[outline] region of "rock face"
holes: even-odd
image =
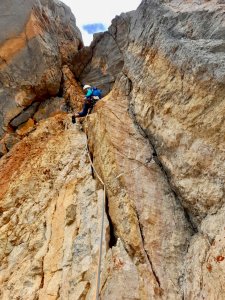
[[[136,41],[129,45],[127,53],[135,53],[135,58],[125,54],[126,68],[126,74],[133,84],[131,105],[137,121],[145,131],[154,146],[175,190],[187,209],[194,224],[198,226],[206,216],[217,212],[223,204],[224,198],[224,151],[224,114],[225,110],[224,93],[225,64],[223,47],[224,43],[223,29],[224,23],[223,15],[225,11],[224,5],[217,5],[208,1],[198,5],[187,3],[180,11],[174,0],[168,4],[163,6],[155,3],[154,14],[151,8],[151,2],[144,2],[139,9],[140,16],[136,18],[130,28],[131,38]],[[141,28],[145,26],[144,19],[142,12],[150,18],[149,30],[134,33],[133,27]],[[160,27],[159,22],[166,25]],[[141,75],[139,69],[143,70]],[[150,75],[143,77],[146,73]]]
[[[56,96],[59,92],[62,75],[62,65],[66,64],[70,65],[75,54],[82,45],[82,40],[80,32],[76,26],[74,17],[68,7],[59,1],[49,0],[45,1],[41,0],[20,0],[16,2],[9,0],[3,0],[0,4],[0,26],[1,28],[0,39],[0,139],[6,130],[9,123],[27,107],[33,102],[48,98],[50,96]]]
[[[124,246],[123,252],[117,244],[113,249],[115,264],[113,262],[113,258],[109,258],[111,262],[110,272],[105,271],[105,281],[102,295],[103,299],[132,299],[132,294],[135,299],[182,299],[180,279],[183,275],[183,260],[186,253],[191,232],[191,228],[185,217],[184,211],[172,191],[162,170],[154,157],[154,151],[147,139],[143,137],[135,126],[127,111],[128,103],[128,94],[126,88],[121,90],[120,87],[126,87],[129,82],[123,75],[118,81],[114,91],[105,100],[104,106],[98,110],[96,116],[90,117],[89,130],[90,147],[96,167],[106,183],[107,189],[109,214],[113,225],[115,237],[120,238]],[[132,282],[130,288],[125,288],[126,282]],[[112,292],[118,284],[117,292]],[[129,277],[133,274],[134,278]]]
[[[110,26],[108,31],[104,33],[96,34],[92,43],[90,47],[84,47],[75,57],[74,62],[73,71],[77,79],[83,84],[87,84],[101,88],[105,96],[111,89],[118,75],[121,71],[124,65],[124,61],[122,51],[128,44],[128,26],[132,13],[128,14],[123,14],[112,21],[112,25]]]
[[[88,137],[88,146],[95,169],[103,180],[106,188],[103,234],[103,248],[101,265],[100,300],[138,299],[142,300],[157,299],[224,299],[225,257],[224,233],[225,227],[224,184],[224,132],[225,52],[224,19],[225,7],[222,1],[172,1],[144,0],[135,12],[124,14],[114,20],[108,32],[96,36],[90,48],[83,48],[72,59],[74,66],[65,65],[59,70],[63,75],[59,98],[47,99],[37,108],[42,115],[37,124],[33,124],[32,110],[36,100],[29,107],[23,107],[22,115],[18,113],[9,120],[23,139],[18,142],[18,137],[14,132],[6,134],[7,143],[0,144],[0,155],[11,149],[0,161],[0,266],[1,299],[96,299],[97,275],[102,214],[103,191],[87,155],[85,130]],[[70,116],[62,113],[52,116],[51,100],[76,110],[82,106],[82,92],[73,75],[71,69],[82,83],[90,83],[112,91],[95,106],[94,112],[83,123],[83,132],[80,124],[72,125]]]
[[[163,284],[163,273],[156,269],[156,274],[160,273],[159,279],[163,292],[161,296],[170,299],[180,298],[182,293],[185,299],[223,299],[225,292],[224,288],[219,288],[222,284],[224,276],[223,262],[225,257],[223,241],[224,229],[224,165],[225,160],[224,147],[224,122],[225,104],[224,97],[225,87],[224,83],[225,73],[224,46],[225,41],[224,32],[224,3],[217,1],[188,1],[184,3],[180,1],[143,1],[135,13],[131,16],[127,25],[127,32],[123,32],[123,36],[127,37],[126,47],[119,47],[124,64],[121,74],[128,80],[119,80],[110,96],[111,101],[115,103],[109,110],[102,108],[101,116],[107,115],[106,123],[102,120],[94,134],[93,150],[97,165],[106,179],[112,184],[112,179],[109,180],[111,169],[107,166],[115,164],[115,157],[111,162],[108,148],[109,138],[116,149],[113,154],[120,152],[121,144],[131,140],[130,136],[126,138],[123,136],[116,142],[119,133],[113,134],[114,130],[120,132],[123,123],[125,110],[119,118],[122,109],[121,104],[124,96],[117,102],[117,92],[121,89],[125,89],[128,96],[127,106],[134,121],[149,141],[158,164],[161,168],[178,203],[183,207],[186,220],[192,229],[193,238],[188,239],[189,247],[187,253],[181,260],[180,270],[183,264],[183,272],[178,281],[174,278],[172,283],[179,282],[180,295],[170,294],[173,289]],[[127,233],[123,234],[122,226],[123,222],[113,215],[117,207],[114,198],[109,206],[117,234],[124,239],[130,237]],[[96,148],[100,138],[99,129],[101,133],[101,145],[103,136],[107,138],[107,145],[101,149]],[[100,52],[92,57],[91,64],[105,53],[103,47]],[[111,110],[115,117],[114,125],[110,129],[109,117]],[[128,172],[128,177],[132,178],[130,184],[143,191]],[[164,264],[166,261],[164,257],[160,262],[164,269],[169,270]],[[124,147],[128,149],[135,143],[129,143]],[[146,177],[142,176],[137,177],[142,181]],[[154,267],[154,254],[150,253],[152,258]],[[123,122],[116,128],[116,122]],[[169,220],[174,219],[169,212]],[[164,214],[160,210],[158,217]],[[158,230],[155,236],[162,234]],[[112,64],[108,60],[106,66]],[[169,284],[168,275],[165,280]],[[125,166],[118,161],[119,166]],[[178,260],[174,265],[179,266]],[[147,297],[157,298],[153,295]],[[142,202],[144,198],[139,196]],[[110,100],[107,108],[111,105]],[[156,206],[152,205],[151,210]]]
[[[10,153],[4,156],[0,163],[1,172],[0,179],[1,192],[0,197],[1,224],[0,247],[1,268],[0,273],[1,290],[0,299],[55,299],[59,298],[64,299],[93,299],[96,292],[96,278],[100,232],[99,220],[102,212],[101,207],[103,193],[92,177],[90,164],[85,150],[86,136],[76,125],[72,128],[70,120],[67,116],[58,115],[40,123],[36,131],[15,146]],[[106,243],[104,242],[103,252],[106,252]],[[108,225],[105,221],[105,233]]]

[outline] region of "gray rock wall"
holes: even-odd
[[[74,60],[74,68],[73,70],[77,79],[83,84],[87,84],[99,87],[103,90],[103,94],[106,95],[112,88],[113,84],[114,84],[118,74],[120,73],[124,65],[123,51],[128,44],[128,40],[129,26],[130,19],[133,13],[132,12],[127,14],[123,14],[119,17],[116,17],[113,21],[107,32],[94,35],[94,40],[90,46],[82,49],[76,56]]]
[[[9,122],[34,101],[36,100],[40,101],[58,93],[62,76],[62,65],[66,64],[70,65],[75,54],[82,45],[82,40],[80,32],[76,26],[75,19],[68,7],[59,1],[50,0],[46,1],[33,0],[25,1],[20,0],[16,1],[3,0],[0,4],[0,27],[5,29],[0,32],[0,138],[6,132]]]

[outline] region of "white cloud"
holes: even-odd
[[[116,15],[120,15],[123,11],[124,12],[130,11],[136,9],[141,2],[141,0],[104,0],[106,1],[100,0],[61,0],[65,3],[70,7],[75,16],[77,21],[77,25],[81,31],[85,45],[89,45],[92,39],[92,35],[89,34],[82,29],[82,26],[87,24],[100,23],[104,24],[107,29],[110,25],[112,20]]]

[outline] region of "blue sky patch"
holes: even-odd
[[[105,26],[103,25],[105,24],[99,23],[93,23],[95,24],[90,24],[84,25],[82,26],[83,30],[84,30],[89,34],[93,34],[97,32],[101,32],[106,30]]]

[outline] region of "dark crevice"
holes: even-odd
[[[109,248],[111,248],[116,245],[117,241],[117,238],[115,234],[115,230],[109,211],[109,202],[107,194],[106,193],[105,202],[105,210],[109,224],[109,240],[108,244]],[[87,145],[88,149],[86,150],[88,150],[90,157],[90,158],[93,164],[93,153],[91,152],[89,147]],[[91,170],[92,178],[95,179],[95,173],[93,168],[91,165]],[[87,134],[87,138],[88,140],[88,136]]]
[[[109,201],[107,196],[106,195],[105,205],[105,209],[109,224],[110,231],[109,248],[111,248],[116,245],[117,241],[117,236],[116,238],[114,226],[109,212]]]
[[[193,232],[193,234],[198,233],[198,228],[194,222],[193,222],[191,214],[187,211],[189,210],[183,206],[181,207],[183,207],[184,215],[187,221],[191,226],[191,228]],[[175,192],[172,190],[175,196],[177,197],[179,196],[176,196]]]
[[[39,289],[42,289],[44,286],[44,259],[43,257],[41,264],[42,265],[41,268],[42,272],[41,273],[41,280],[40,284]]]
[[[78,50],[79,51],[83,49],[84,47],[84,46],[83,42],[79,41]]]
[[[64,75],[62,74],[61,78],[60,87],[58,92],[56,96],[56,97],[63,98],[64,98],[65,102],[64,111],[68,113],[74,112],[73,111],[73,106],[72,108],[70,97],[69,98],[67,97],[68,98],[65,97],[64,84],[65,84]],[[71,69],[70,70],[71,72]]]
[[[95,175],[94,170],[91,164],[91,174],[93,179],[95,179]],[[90,152],[91,161],[93,161],[93,154]]]
[[[143,249],[146,255],[146,257],[151,267],[152,272],[158,284],[159,288],[161,288],[161,285],[158,275],[157,275],[152,262],[148,253],[146,249],[145,248],[145,241],[142,225],[140,222],[138,213],[136,210],[136,215],[138,220],[140,231],[142,241]]]
[[[104,32],[103,34],[101,34],[94,40],[92,42],[90,46],[86,46],[81,48],[76,55],[76,57],[79,57],[84,50],[87,49],[90,51],[90,55],[88,59],[84,62],[82,66],[82,70],[80,70],[77,74],[73,69],[73,73],[74,75],[76,80],[79,81],[80,81],[81,77],[85,70],[88,65],[92,63],[91,62],[93,58],[95,49],[98,44],[103,37],[104,36]]]
[[[131,79],[129,78],[124,70],[122,70],[122,74],[126,77],[128,85],[127,88],[128,92],[127,90],[126,96],[130,96],[131,92],[132,94],[133,88],[133,83]]]
[[[9,125],[10,126],[13,128],[17,128],[18,126],[22,124],[22,123],[17,126],[12,126],[11,123],[21,115],[25,113],[26,113],[26,111],[30,109],[32,105],[33,106],[37,105],[37,107],[35,107],[35,111],[30,117],[30,118],[33,117],[33,116],[36,112],[38,109],[40,105],[40,102],[38,101],[34,101],[36,102],[32,102],[32,104],[23,109],[21,112],[10,120]]]
[[[87,144],[87,150],[89,153],[91,161],[93,162],[93,154],[90,150],[89,146]],[[95,178],[95,173],[93,168],[91,164],[90,163],[91,167],[91,175],[94,180]],[[87,139],[88,141],[88,137],[87,135]]]
[[[129,96],[133,90],[133,85],[132,81],[128,78],[129,88]]]
[[[60,98],[64,97],[64,79],[62,74],[61,79],[60,86],[59,90],[57,94],[57,97],[61,97]]]

